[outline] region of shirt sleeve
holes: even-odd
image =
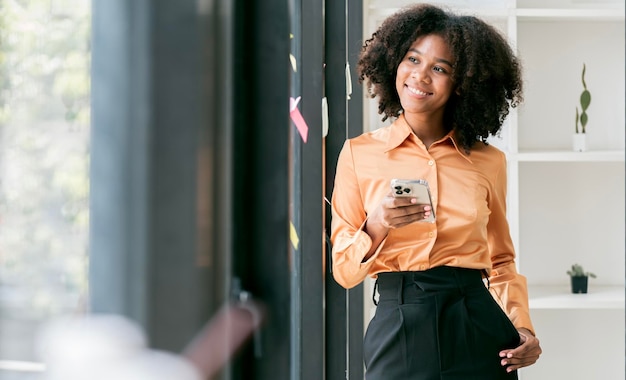
[[[331,206],[332,213],[331,228],[332,260],[332,271],[334,279],[345,288],[351,288],[359,284],[365,279],[381,248],[384,244],[384,240],[380,245],[375,253],[366,262],[362,261],[371,248],[372,241],[368,234],[363,230],[367,217],[362,198],[355,168],[350,140],[346,140],[340,153],[337,164]]]
[[[501,306],[516,328],[526,328],[534,334],[534,329],[530,317],[528,301],[527,279],[517,271],[515,261],[515,253],[506,216],[506,157],[502,154],[498,174],[495,179],[493,187],[489,197],[489,205],[491,212],[487,228],[488,242],[492,263],[492,269],[489,280],[491,294]]]

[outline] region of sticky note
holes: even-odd
[[[290,116],[296,127],[305,144],[307,142],[308,132],[308,126],[305,121],[297,106],[301,98],[299,97],[295,99],[291,97],[290,100]]]
[[[297,251],[299,244],[299,240],[297,232],[295,227],[291,221],[290,224],[290,239],[292,244],[295,250],[296,249]]]
[[[327,98],[323,96],[322,101],[322,137],[326,137],[328,133],[329,122],[328,107]]]
[[[351,99],[352,89],[352,81],[349,63],[346,63],[345,72],[346,92],[346,99],[349,100]]]
[[[297,62],[295,56],[293,54],[289,54],[289,56],[292,68],[294,72],[297,72]]]

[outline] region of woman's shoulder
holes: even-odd
[[[481,142],[476,142],[472,148],[469,157],[471,161],[477,164],[491,168],[498,167],[506,164],[507,157],[505,152],[501,149],[492,144]]]
[[[502,157],[507,155],[503,150],[496,146],[490,143],[487,143],[479,141],[474,144],[471,150],[472,153],[477,152],[481,154],[486,155],[490,157]]]
[[[393,125],[388,125],[377,128],[373,130],[364,132],[358,136],[347,139],[346,143],[349,143],[353,149],[360,149],[365,148],[369,149],[378,146],[385,146],[389,138]]]

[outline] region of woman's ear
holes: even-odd
[[[461,91],[460,87],[457,87],[454,92],[455,92],[455,94],[459,96],[461,95]]]

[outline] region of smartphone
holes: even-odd
[[[430,189],[427,181],[422,179],[413,180],[403,179],[391,179],[391,189],[394,197],[412,197],[416,198],[418,204],[428,204],[431,208],[431,212],[428,218],[421,220],[424,222],[435,222],[435,216],[434,209],[431,198]]]

